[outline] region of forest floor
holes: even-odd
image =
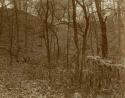
[[[8,86],[6,85],[7,86],[1,85],[0,86],[0,98],[64,98],[64,94],[60,92],[57,92],[50,87],[49,84],[48,85],[46,81],[38,80],[24,80],[26,81],[22,81],[21,87],[13,88],[6,87]]]
[[[28,64],[18,64],[18,63],[13,66],[13,68],[9,67],[5,64],[7,66],[2,66],[5,61],[6,60],[2,60],[0,66],[1,66],[0,68],[0,98],[82,98],[82,94],[84,93],[74,87],[68,86],[72,83],[71,82],[69,78],[72,77],[72,72],[66,72],[66,70],[61,68],[58,68],[52,72],[51,73],[54,78],[54,81],[50,81],[48,76],[47,76],[48,74],[46,69],[42,67],[40,67],[41,65],[35,66]],[[89,85],[91,86],[91,80],[94,81],[93,79],[98,79],[101,77],[102,77],[102,81],[105,76],[106,76],[109,71],[108,72],[107,70],[108,67],[101,67],[105,70],[101,70],[103,71],[107,71],[107,72],[103,72],[106,73],[106,74],[102,74],[103,76],[100,75],[98,76],[95,74],[87,72],[85,72],[83,76],[86,77],[86,82],[85,86],[88,86],[86,89],[90,91],[91,91],[91,88],[89,90]],[[110,80],[115,82],[110,84],[113,84],[112,86],[118,85],[116,84],[114,84],[121,81],[119,81],[116,80],[117,78],[116,76],[113,76],[113,78],[114,79]],[[94,97],[97,98],[111,98],[109,93],[109,97],[107,91],[106,93],[107,95],[105,96],[100,96]],[[124,97],[120,95],[120,97],[115,95],[115,97],[113,97],[112,98],[125,98],[125,97]],[[93,98],[90,93],[89,97],[88,96],[84,97],[85,98],[92,98]],[[109,70],[114,71],[116,70],[116,68],[112,68]],[[111,90],[117,89],[116,91],[118,90],[117,87],[113,87],[115,88]],[[113,73],[116,75],[117,72],[115,72]],[[120,68],[122,66],[118,66],[119,69]],[[107,79],[108,82],[110,79]],[[94,58],[89,57],[92,59]],[[112,74],[112,73],[108,73],[110,74]],[[97,67],[96,64],[95,66]],[[92,77],[94,76],[95,78]],[[124,86],[125,86],[125,85],[121,85]],[[119,92],[121,93],[120,90]],[[105,66],[105,64],[103,65]],[[117,66],[113,66],[115,67]],[[122,69],[124,69],[123,67]],[[110,78],[110,76],[108,77]],[[113,94],[115,94],[114,92]],[[95,61],[95,58],[94,59]],[[56,74],[53,74],[54,73]],[[34,78],[35,77],[37,78]],[[93,89],[94,91],[94,88]]]

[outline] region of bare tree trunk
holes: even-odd
[[[96,42],[96,55],[100,56],[99,55],[100,51],[99,46],[99,42],[97,28],[97,22],[94,14],[92,14],[92,30],[93,30]],[[94,7],[92,5],[91,8],[92,12],[94,12]],[[91,1],[91,3],[92,3],[92,2]]]
[[[118,8],[117,7],[118,17],[118,28],[119,38],[118,36],[119,44],[119,55],[121,55],[121,27],[120,29],[121,23],[121,19],[120,15],[121,17],[120,8],[120,1],[117,2]]]
[[[27,9],[28,9],[27,1],[26,0],[25,11],[26,13],[25,13],[25,48],[26,48],[26,50],[27,50],[27,42],[28,41],[27,38],[28,38],[28,35],[27,35]],[[27,51],[26,52],[27,52]]]
[[[68,0],[68,25],[67,38],[67,68],[69,68],[69,46],[70,48],[69,43],[69,39],[70,27],[70,5],[69,4],[70,4],[69,0]]]
[[[12,51],[13,41],[13,16],[11,20],[9,18],[9,14],[7,8],[6,10],[7,14],[7,18],[8,22],[12,22],[8,25],[9,27],[9,38],[10,44],[9,48],[10,62],[10,67],[12,67],[13,63],[13,55]]]
[[[58,60],[60,58],[60,45],[59,45],[59,38],[58,38],[58,35],[56,31],[52,31],[54,33],[54,37],[56,41],[56,43],[54,42],[54,48],[56,48],[57,47],[57,55],[56,55],[56,60]],[[55,51],[56,49],[54,49]],[[55,46],[57,46],[55,47]],[[56,45],[55,45],[56,44]]]
[[[90,16],[87,12],[87,9],[85,5],[85,1],[83,0],[82,0],[82,4],[77,0],[75,1],[82,7],[85,17],[85,23],[86,21],[85,29],[82,36],[83,40],[82,45],[82,57],[80,71],[80,76],[79,81],[82,85],[82,73],[83,69],[85,66],[85,62],[86,52],[85,54],[86,50],[86,45],[87,39],[87,35],[89,28],[89,24]]]
[[[93,42],[93,32],[91,28],[89,32],[90,32],[90,43],[91,53],[94,57],[94,53]]]
[[[106,22],[106,17],[104,20],[101,12],[101,5],[99,0],[95,0],[95,4],[96,6],[97,12],[99,19],[99,21],[101,26],[102,38],[102,57],[105,58],[108,56],[108,43],[107,36],[106,31],[107,33]]]
[[[77,28],[76,15],[76,5],[75,0],[72,0],[73,14],[72,19],[73,17],[73,21],[74,35],[74,39],[75,45],[77,52],[77,56],[76,60],[77,58],[76,63],[76,72],[78,72],[79,66],[79,53],[80,55],[79,51],[80,53],[79,48],[78,35]]]
[[[47,51],[47,55],[48,63],[52,62],[50,60],[50,46],[49,35],[48,26],[48,22],[49,8],[49,1],[47,0],[46,5],[46,9],[45,18],[45,22],[46,36],[46,43]]]
[[[16,27],[16,31],[17,41],[17,48],[16,57],[16,61],[19,62],[19,53],[20,49],[19,40],[19,28],[18,19],[19,21],[18,16],[18,10],[16,0],[14,0],[14,8],[15,16],[16,20],[15,18],[16,24],[15,22]]]
[[[96,53],[99,57],[100,53],[99,42],[98,33],[96,29],[97,25],[93,24],[94,25],[93,28],[96,41]],[[96,22],[95,18],[94,21]]]
[[[56,58],[56,62],[60,57],[60,49],[58,36],[57,31],[55,25],[54,28],[51,28],[55,30],[52,30],[53,35],[54,33],[54,38],[56,39],[57,53]],[[52,9],[51,14],[51,19],[52,17],[51,21],[51,25],[53,25],[55,19],[54,15],[55,11],[55,6],[54,2],[55,4],[54,0],[51,2]],[[54,42],[54,44],[55,44],[55,43]]]
[[[56,40],[57,46],[57,59],[59,59],[60,55],[60,48],[59,41],[57,33],[55,33]]]
[[[1,1],[1,8],[0,19],[1,19],[0,22],[0,37],[1,39],[1,35],[3,31],[3,19],[4,15],[3,17],[4,9],[4,1]]]
[[[10,36],[10,65],[13,65],[13,55],[12,51],[13,41],[13,18],[12,21],[12,28]]]

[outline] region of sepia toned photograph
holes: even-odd
[[[0,0],[0,98],[125,98],[125,0]]]

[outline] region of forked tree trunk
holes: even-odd
[[[106,31],[107,33],[106,23],[106,19],[103,18],[101,10],[101,3],[100,2],[102,1],[96,0],[95,1],[95,2],[98,18],[99,16],[99,23],[100,21],[102,36],[101,34],[102,38],[102,42],[101,46],[102,50],[102,57],[105,58],[108,56],[108,43],[107,36]]]
[[[85,63],[86,54],[86,50],[87,36],[89,28],[90,23],[89,25],[90,17],[89,13],[88,15],[87,9],[85,5],[85,1],[83,0],[82,0],[82,4],[77,0],[75,0],[81,7],[83,11],[85,16],[84,15],[85,19],[85,30],[84,30],[82,38],[83,38],[82,45],[82,56],[81,65],[79,71],[79,83],[82,84],[82,78],[83,68],[84,68],[86,64]]]

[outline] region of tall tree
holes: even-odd
[[[76,4],[75,0],[72,0],[72,4],[73,10],[72,9],[73,13],[72,18],[73,19],[73,23],[74,35],[74,41],[76,49],[76,59],[75,72],[75,77],[76,83],[79,82],[79,66],[80,68],[79,64],[80,66],[79,61],[80,54],[79,43],[78,33],[77,26],[77,22],[76,17],[77,19],[76,8]]]
[[[3,21],[4,15],[3,17],[4,10],[5,0],[0,0],[1,7],[0,14],[0,38],[3,31]]]
[[[19,19],[18,10],[17,1],[15,0],[13,0],[14,9],[15,17],[15,23],[16,31],[17,45],[16,57],[16,61],[19,62],[19,54],[20,48],[19,35]]]
[[[46,43],[47,53],[48,63],[52,62],[49,60],[51,60],[50,55],[50,44],[49,35],[48,24],[49,10],[49,0],[47,0],[46,4],[46,8],[45,19],[45,25],[46,39]]]
[[[72,18],[73,18],[73,22],[74,34],[74,39],[75,45],[77,52],[77,65],[76,69],[80,68],[79,67],[79,51],[80,53],[79,49],[79,45],[78,36],[77,25],[76,16],[77,18],[76,13],[76,4],[75,0],[72,0],[73,13]]]
[[[82,43],[82,58],[81,62],[80,75],[80,82],[83,82],[81,81],[82,77],[82,72],[83,68],[85,65],[85,58],[86,52],[85,54],[86,50],[87,38],[88,30],[89,30],[90,16],[88,11],[87,13],[87,5],[86,7],[85,2],[86,1],[82,0],[82,4],[77,0],[75,1],[79,4],[83,11],[85,20],[85,28],[82,35],[83,40]]]
[[[103,17],[101,7],[101,1],[99,0],[95,0],[95,5],[97,12],[97,13],[101,27],[102,37],[102,44],[101,45],[102,49],[101,47],[102,51],[102,57],[105,58],[108,56],[108,46],[107,33],[106,22],[106,18]]]
[[[68,0],[68,25],[67,38],[67,68],[69,68],[69,47],[70,43],[69,45],[69,39],[70,27],[70,1]]]
[[[26,50],[27,48],[28,42],[27,44],[28,40],[27,37],[28,39],[27,29],[27,25],[28,23],[27,22],[28,18],[27,20],[28,10],[28,1],[30,0],[26,0],[25,3],[24,7],[25,6],[24,8],[26,9],[24,9],[25,13],[25,46]]]

